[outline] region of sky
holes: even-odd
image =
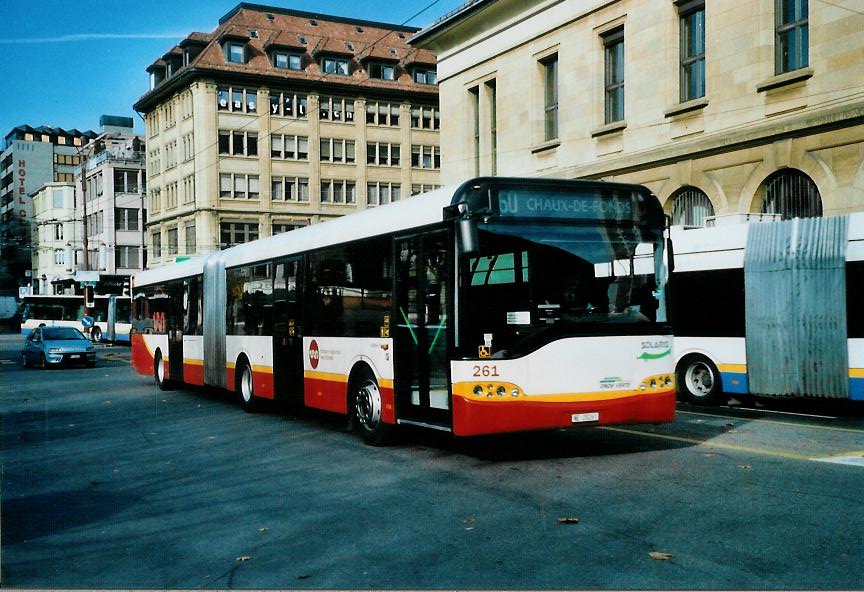
[[[133,103],[148,90],[147,67],[192,31],[212,32],[218,24],[218,20],[238,4],[239,0],[0,0],[0,140],[17,125],[46,126],[99,131],[99,117],[104,114],[134,117],[136,133],[144,133],[143,121],[132,109]],[[422,28],[462,5],[465,0],[259,0],[253,3],[323,14],[413,26]]]

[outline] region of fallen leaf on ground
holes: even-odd
[[[752,468],[751,465],[740,465],[737,467],[744,470],[748,470]]]
[[[253,558],[250,556],[240,556],[236,558],[236,561],[241,562],[243,562],[251,560]]]
[[[663,561],[672,559],[672,554],[667,552],[655,551],[650,551],[649,556],[653,559]]]
[[[580,520],[576,517],[559,517],[556,521],[560,524],[578,524]]]

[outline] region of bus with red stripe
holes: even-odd
[[[368,444],[388,441],[398,425],[415,425],[463,436],[608,424],[669,422],[674,418],[675,394],[671,331],[666,321],[667,246],[663,211],[655,196],[642,186],[575,180],[480,178],[452,187],[139,273],[134,279],[132,355],[135,368],[164,388],[174,384],[206,385],[236,393],[244,409],[254,410],[262,400],[273,399],[344,415]],[[654,262],[649,274],[635,269],[636,259]]]

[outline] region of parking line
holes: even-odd
[[[727,415],[714,414],[699,412],[677,410],[676,413],[680,414],[709,417],[744,421],[751,422],[765,423],[802,428],[824,430],[860,434],[864,434],[862,429],[815,425],[764,419],[750,418]]]
[[[598,426],[598,429],[654,438],[660,439],[723,449],[757,454],[794,460],[811,461],[814,457],[785,452],[718,442],[709,442],[694,438],[689,438],[622,428],[606,426]]]

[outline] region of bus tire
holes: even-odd
[[[378,384],[371,372],[367,370],[360,370],[349,383],[349,426],[353,428],[367,445],[382,446],[392,443],[394,427],[385,423],[382,419],[383,404]]]
[[[102,334],[101,329],[97,326],[93,326],[90,331],[91,339],[95,343],[101,342]]]
[[[240,397],[240,401],[244,411],[251,413],[258,410],[258,400],[254,393],[254,378],[250,364],[244,357],[236,366],[239,370],[235,377],[235,388]]]
[[[170,384],[165,375],[165,367],[162,355],[161,350],[157,349],[154,359],[154,379],[155,383],[160,390],[169,390]]]
[[[723,398],[722,380],[716,365],[707,357],[700,355],[691,355],[684,358],[679,362],[676,372],[676,378],[679,397],[684,401],[699,405],[716,405],[722,402]]]

